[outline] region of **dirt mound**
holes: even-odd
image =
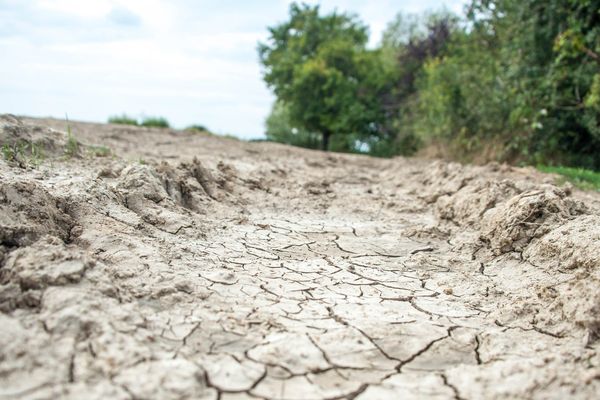
[[[180,205],[191,205],[192,191],[187,192],[188,186],[182,189],[181,185],[175,189],[169,185],[169,180],[163,181],[154,168],[144,165],[133,165],[122,170],[116,190],[123,196],[125,206],[140,216],[144,221],[153,225],[174,233],[183,227],[188,225],[181,212],[173,212],[178,199]],[[168,183],[163,187],[163,182]],[[196,207],[198,203],[193,203]]]
[[[5,159],[11,161],[24,165],[30,161],[37,163],[48,157],[59,157],[67,154],[71,156],[77,155],[79,151],[79,144],[75,138],[64,133],[44,126],[27,124],[17,117],[7,114],[2,114],[0,117],[0,144]]]
[[[580,215],[556,227],[542,237],[532,243],[524,253],[524,257],[535,263],[543,263],[554,269],[570,270],[577,269],[592,271],[600,267],[600,215]]]
[[[191,212],[206,214],[212,201],[223,201],[229,193],[223,189],[224,185],[219,185],[211,172],[200,163],[195,157],[191,162],[184,162],[175,167],[165,162],[155,167],[147,165],[135,164],[129,166],[120,171],[117,179],[116,192],[122,196],[125,206],[140,216],[144,221],[173,233],[188,225],[189,218],[184,217]]]
[[[486,212],[481,223],[481,239],[490,245],[491,249],[497,254],[513,251],[523,251],[530,241],[547,233],[556,225],[584,212],[585,208],[583,204],[568,198],[568,193],[554,186],[549,186],[535,190],[524,192],[493,208]]]
[[[444,195],[439,197],[435,204],[436,215],[442,219],[450,220],[460,225],[466,225],[475,226],[481,223],[481,220],[486,212],[507,199],[519,193],[520,189],[512,182],[508,180],[501,181],[477,181],[467,185],[450,195]]]
[[[50,235],[58,237],[64,241],[68,240],[73,223],[69,215],[64,212],[64,205],[55,197],[49,194],[42,185],[30,180],[3,181],[0,184],[0,245],[7,247],[17,247],[29,245],[44,235]]]
[[[555,273],[572,273],[575,277],[560,286],[544,293],[548,299],[550,306],[544,318],[551,323],[557,321],[556,316],[561,315],[563,319],[583,328],[587,333],[587,342],[592,343],[600,338],[600,275],[600,217],[596,215],[583,215],[574,218],[561,225],[557,226],[544,236],[532,242],[523,254],[524,258],[536,265],[544,266]]]
[[[443,189],[432,189],[437,193],[449,193],[436,196],[435,211],[437,217],[473,231],[476,235],[466,236],[466,248],[478,249],[477,240],[482,242],[491,253],[483,258],[480,271],[488,271],[498,267],[498,273],[506,279],[523,279],[530,287],[512,284],[506,285],[512,293],[503,293],[501,302],[506,304],[494,312],[503,323],[524,326],[531,324],[537,329],[559,337],[580,332],[586,337],[585,341],[590,343],[600,337],[600,255],[600,232],[598,228],[600,221],[597,216],[587,215],[588,209],[582,202],[572,198],[570,187],[562,189],[552,185],[508,179],[500,180],[487,177],[485,167],[453,167],[443,168],[437,167],[437,174],[449,178],[451,183]],[[518,252],[520,257],[535,266],[537,270],[531,271],[521,262],[497,257],[509,252]],[[480,169],[479,177],[465,178],[473,175],[463,170]],[[440,179],[431,181],[443,186]],[[582,297],[580,293],[589,293]],[[491,172],[498,172],[495,167]]]
[[[434,161],[423,174],[420,182],[426,190],[419,196],[429,203],[434,203],[442,196],[451,195],[457,192],[467,184],[468,182],[476,177],[473,170],[464,168],[460,163],[449,163],[441,161]]]
[[[162,184],[171,198],[184,207],[197,211],[202,210],[202,203],[207,203],[207,198],[218,201],[223,200],[224,195],[221,192],[212,173],[206,168],[202,164],[196,157],[190,163],[185,162],[180,164],[175,168],[164,162],[157,167],[157,171],[160,175]]]

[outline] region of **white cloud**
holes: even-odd
[[[96,18],[100,15],[104,15],[110,12],[113,6],[112,1],[108,0],[88,0],[84,1],[74,0],[38,0],[34,2],[34,7],[44,11],[49,11],[81,18],[91,19]]]
[[[113,7],[106,17],[113,22],[120,25],[131,26],[138,26],[142,23],[140,17],[129,10],[129,9],[121,7]]]
[[[258,0],[251,2],[228,0],[217,2],[206,0],[34,0],[28,1],[0,0],[0,91],[0,112],[63,117],[66,111],[72,119],[103,121],[111,114],[122,113],[163,115],[178,127],[200,122],[217,131],[249,137],[261,136],[264,121],[273,98],[262,81],[256,50],[256,43],[267,38],[267,26],[286,20],[289,0]],[[386,25],[400,9],[410,12],[423,9],[424,4],[435,6],[439,2],[407,0],[399,4],[391,0],[367,2],[355,0],[321,1],[324,10],[356,11],[371,28],[373,34],[371,42],[377,41]],[[456,5],[463,0],[447,1]]]

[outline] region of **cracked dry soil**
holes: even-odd
[[[598,398],[600,391],[600,195],[552,185],[554,177],[497,164],[480,167],[402,158],[388,160],[304,150],[270,143],[247,143],[195,133],[97,124],[70,123],[81,154],[68,160],[62,156],[67,142],[65,121],[0,117],[0,140],[22,140],[44,149],[45,161],[35,169],[22,162],[0,161],[0,399],[367,399]],[[91,145],[111,147],[113,157],[90,157]]]

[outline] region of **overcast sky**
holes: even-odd
[[[202,124],[219,133],[228,133],[247,138],[263,136],[265,118],[269,112],[273,97],[262,81],[256,50],[256,43],[267,38],[267,26],[286,20],[290,0],[223,0],[219,1],[177,0],[0,0],[0,112],[24,115],[64,117],[67,112],[70,119],[105,122],[109,115],[127,113],[136,117],[147,115],[165,116],[176,128],[196,123]],[[385,26],[399,11],[412,13],[444,7],[460,13],[466,0],[370,0],[325,0],[318,2],[324,11],[338,10],[357,13],[370,27],[372,44],[377,43]]]

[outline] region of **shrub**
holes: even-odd
[[[112,116],[108,118],[108,123],[115,124],[132,125],[136,126],[139,125],[137,119],[135,119],[126,115],[127,114],[121,114],[123,115],[118,115]]]
[[[210,133],[209,129],[204,126],[205,125],[197,124],[193,124],[195,125],[191,125],[185,128],[185,130],[197,131],[202,132]]]
[[[168,128],[170,127],[170,125],[168,121],[163,117],[145,117],[142,121],[140,125],[146,127]]]

